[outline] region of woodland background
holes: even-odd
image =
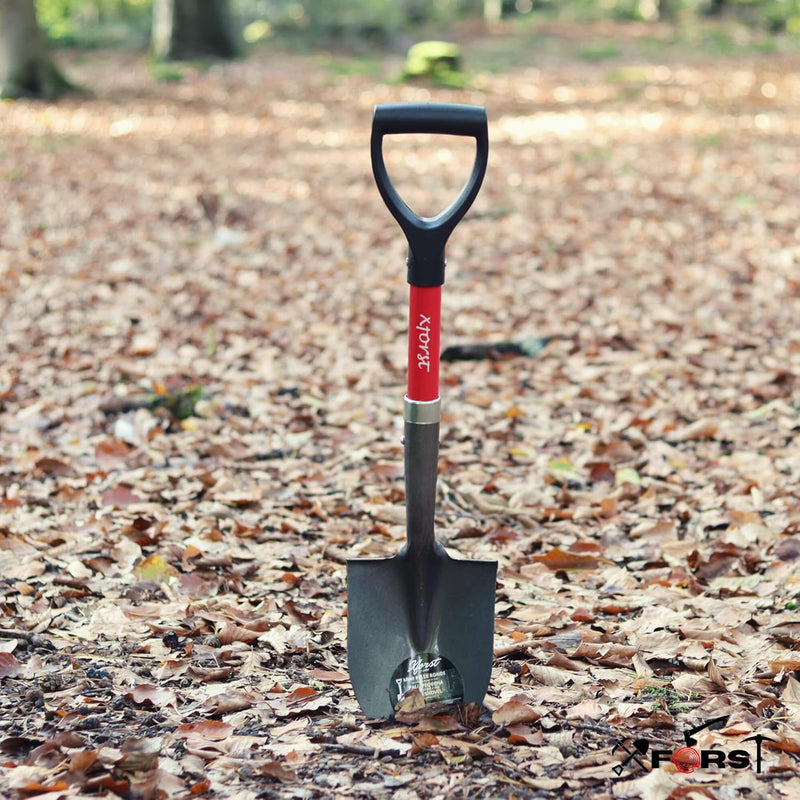
[[[486,23],[481,14],[425,20],[369,42],[342,32],[287,31],[264,15],[238,60],[159,63],[146,54],[149,20],[136,40],[138,3],[73,3],[68,14],[41,16],[56,63],[83,92],[49,102],[21,99],[0,104],[0,491],[0,795],[16,798],[538,798],[793,798],[800,789],[800,614],[798,386],[800,56],[788,12],[780,26],[761,24],[770,3],[725,4],[718,19],[682,6],[675,18],[615,20],[617,6],[532,7]],[[405,243],[373,186],[368,148],[372,108],[377,102],[433,100],[485,104],[490,120],[490,163],[483,191],[449,244],[442,341],[447,347],[525,340],[527,355],[445,362],[438,532],[448,546],[468,557],[499,560],[494,670],[485,708],[458,714],[417,713],[387,723],[364,720],[348,683],[345,648],[346,558],[393,554],[404,540],[401,426],[406,326]],[[449,141],[405,136],[387,154],[392,176],[420,210],[442,207],[464,179],[472,154]],[[675,752],[688,730],[716,718],[719,724],[698,734],[698,748],[749,752],[748,767],[712,766],[684,775],[672,764],[622,763],[636,742]],[[407,47],[422,38],[446,38],[462,48],[462,88],[401,79]],[[766,737],[757,771],[753,735]]]

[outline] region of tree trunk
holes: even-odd
[[[51,99],[74,88],[57,68],[50,57],[46,40],[38,25],[34,0],[0,0],[0,97],[8,98],[31,97]]]
[[[238,54],[238,48],[228,0],[154,0],[153,15],[152,48],[155,56],[163,60],[177,60],[204,57],[232,58]]]
[[[487,24],[492,25],[499,23],[502,18],[502,0],[484,0],[483,11],[484,19]]]

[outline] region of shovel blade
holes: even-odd
[[[370,718],[388,718],[393,716],[397,702],[415,688],[421,692],[426,704],[436,702],[482,702],[490,681],[493,653],[494,605],[497,562],[453,559],[444,552],[435,555],[434,584],[421,594],[415,578],[419,568],[402,552],[392,558],[348,560],[348,662],[352,685],[361,708]]]

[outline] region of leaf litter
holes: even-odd
[[[14,797],[231,798],[282,797],[702,797],[744,786],[755,797],[793,797],[798,793],[800,580],[797,426],[800,338],[795,323],[800,247],[796,209],[800,88],[793,56],[643,66],[641,82],[629,86],[584,64],[556,63],[486,77],[482,89],[436,91],[434,99],[488,106],[492,160],[483,192],[450,244],[443,339],[471,356],[443,363],[444,412],[437,526],[447,544],[467,557],[499,559],[495,663],[485,708],[408,708],[384,723],[363,719],[346,677],[344,564],[349,556],[388,556],[404,537],[400,409],[404,381],[405,245],[375,197],[366,142],[374,103],[430,99],[430,90],[329,74],[309,59],[265,52],[245,62],[190,72],[179,86],[153,83],[141,58],[99,52],[72,64],[74,74],[97,93],[53,105],[7,103],[0,143],[14,168],[1,175],[6,215],[0,245],[4,363],[0,370],[0,557],[3,585],[0,643],[2,792]],[[697,734],[699,748],[755,752],[749,736],[764,735],[762,772],[711,767],[686,775],[669,765],[617,768],[635,739],[674,752],[689,729],[723,716],[727,725]],[[461,167],[441,149],[411,144],[394,162],[424,180],[434,202],[447,199]],[[530,354],[498,345],[528,339],[541,344]]]

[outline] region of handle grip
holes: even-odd
[[[380,135],[425,133],[479,137],[486,132],[487,119],[484,107],[458,104],[414,103],[378,104],[374,109],[373,124],[373,132]]]
[[[371,155],[373,172],[378,189],[386,205],[401,227],[409,244],[408,281],[412,286],[427,287],[441,286],[444,282],[445,262],[444,249],[450,234],[472,204],[479,191],[486,169],[488,158],[488,128],[486,112],[483,107],[458,104],[404,103],[377,105],[374,112],[371,141]],[[392,184],[387,171],[383,155],[383,137],[388,134],[428,133],[473,137],[476,141],[476,154],[471,174],[458,196],[450,206],[434,217],[421,217],[415,214],[402,199]]]

